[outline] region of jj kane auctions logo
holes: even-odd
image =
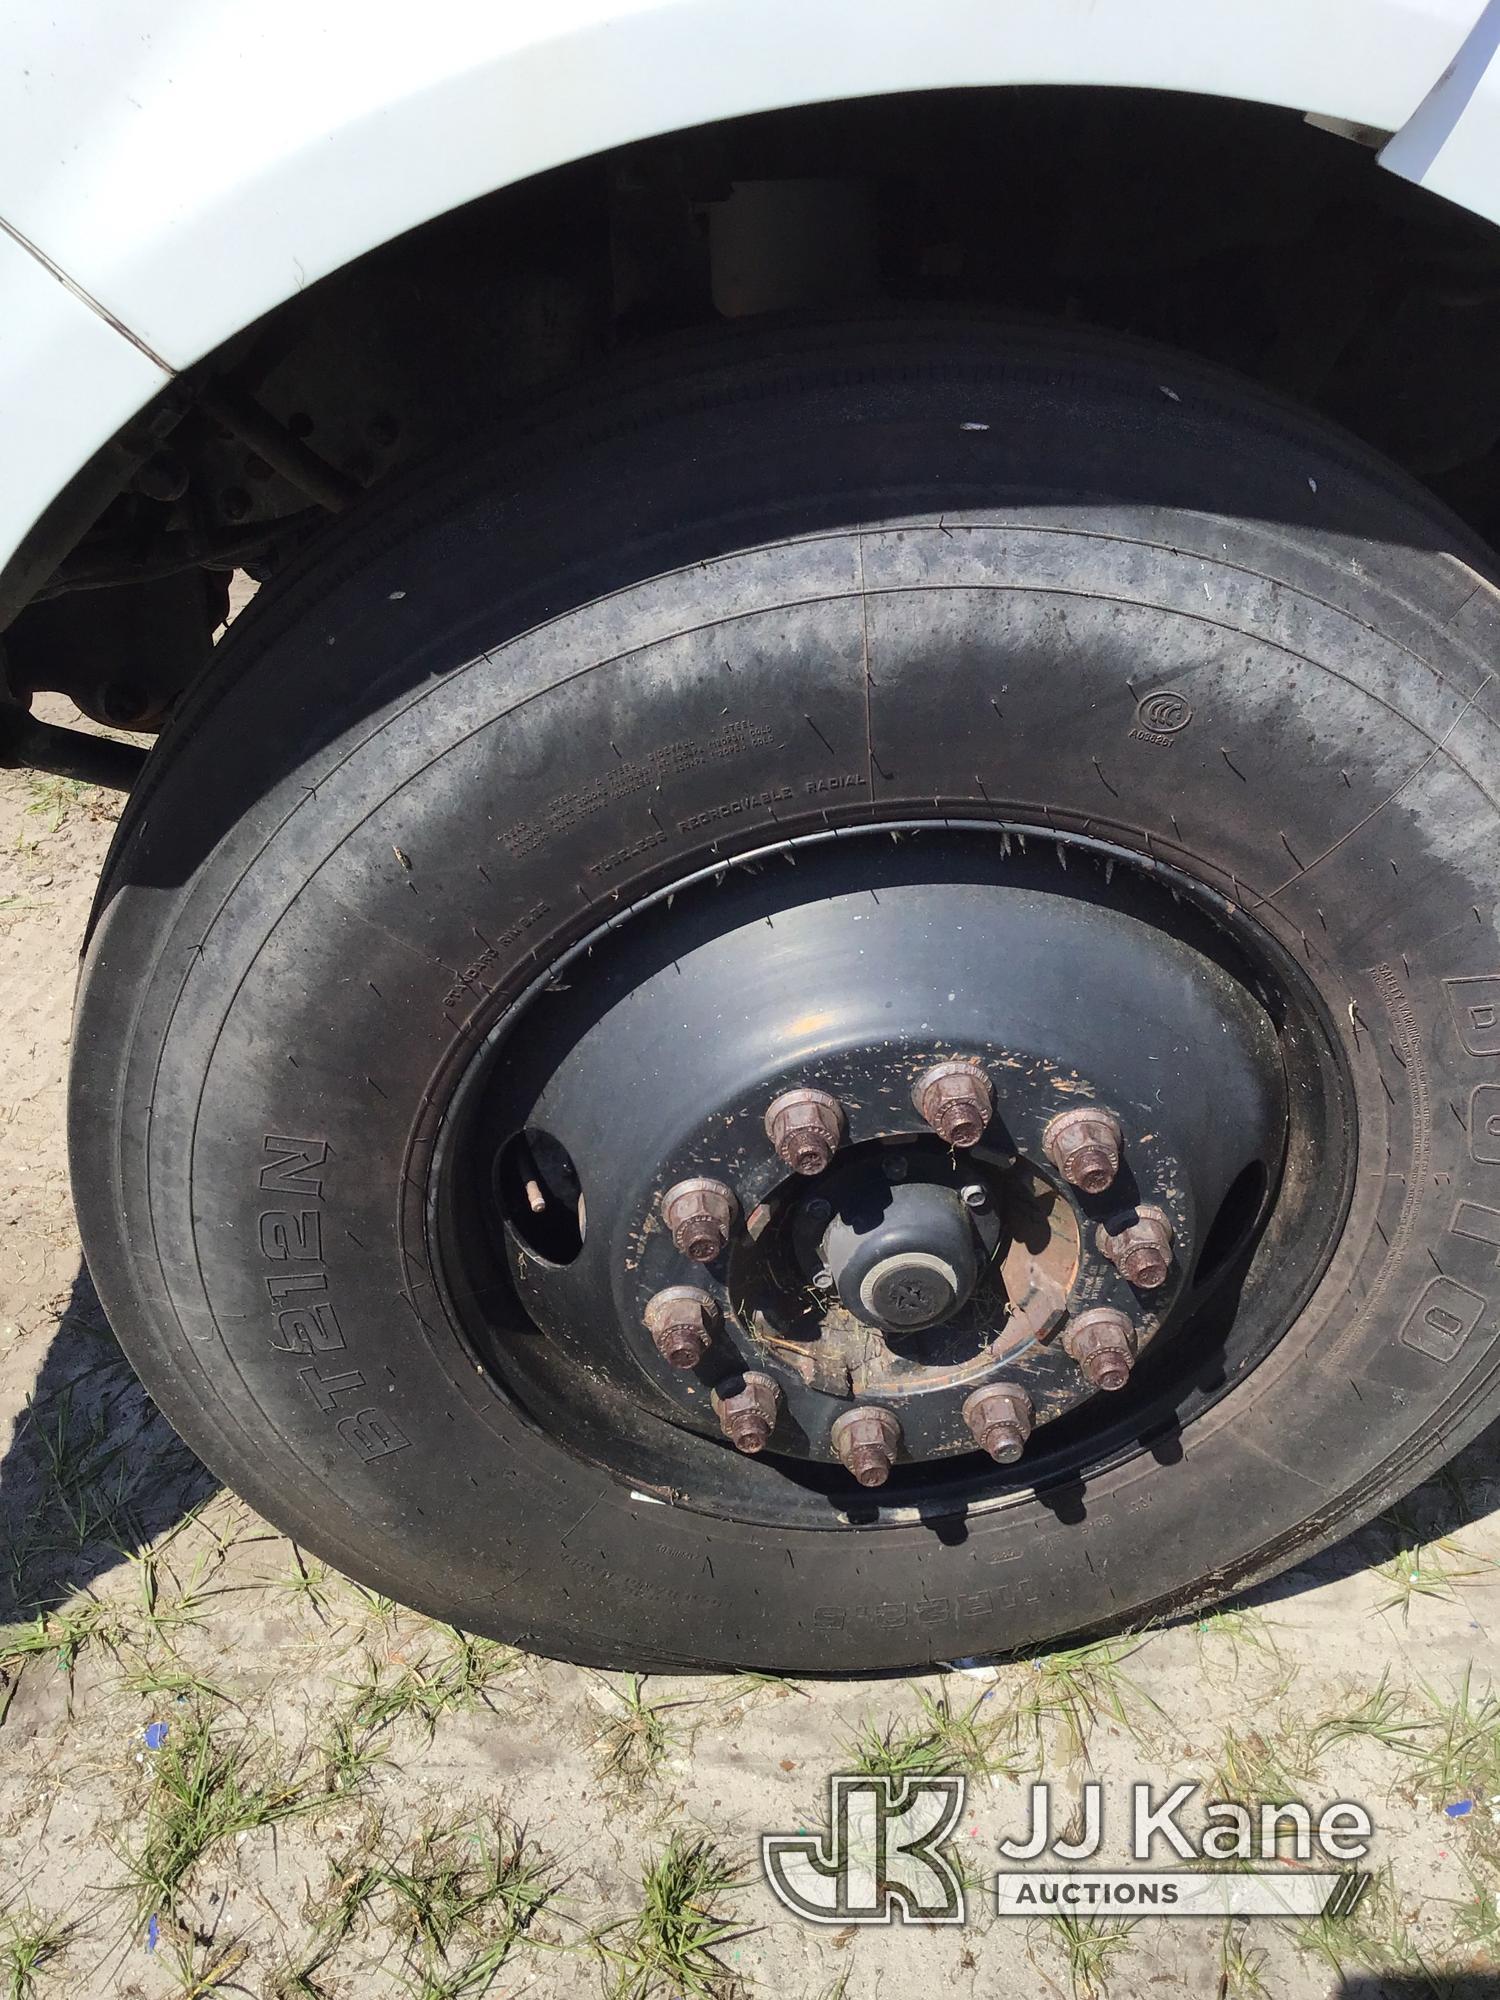
[[[1077,1867],[1099,1855],[1105,1832],[1105,1788],[1095,1780],[1085,1784],[1064,1826],[1072,1838],[1054,1834],[1051,1792],[1046,1782],[1032,1785],[1026,1836],[1000,1840],[997,1851],[1005,1861],[1069,1865],[997,1871],[994,1906],[1001,1916],[1115,1912],[1163,1916],[1308,1916],[1349,1913],[1368,1879],[1347,1866],[1366,1857],[1373,1834],[1372,1817],[1361,1804],[1340,1800],[1314,1810],[1298,1800],[1250,1806],[1226,1799],[1207,1802],[1196,1834],[1185,1831],[1179,1817],[1199,1795],[1200,1785],[1183,1781],[1159,1797],[1144,1782],[1130,1786],[1130,1853],[1138,1864],[1169,1858],[1190,1865],[1112,1870]],[[837,1775],[830,1780],[828,1833],[766,1834],[760,1843],[767,1884],[786,1907],[809,1922],[837,1925],[963,1924],[967,1915],[962,1879],[944,1848],[964,1813],[965,1780],[959,1776],[893,1778],[885,1775]]]

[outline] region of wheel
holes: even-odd
[[[896,1670],[1153,1619],[1261,1577],[1349,1531],[1474,1434],[1494,1409],[1500,1201],[1500,956],[1493,885],[1500,761],[1496,597],[1462,528],[1354,441],[1232,379],[1159,351],[1053,329],[914,320],[740,335],[673,349],[373,499],[252,607],[154,757],[110,856],[82,978],[72,1102],[72,1158],[89,1266],[130,1357],[189,1444],[275,1523],[380,1590],[467,1627],[589,1664]]]

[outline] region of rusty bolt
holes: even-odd
[[[1033,1427],[1033,1408],[1029,1395],[1017,1385],[1001,1382],[984,1385],[974,1391],[964,1403],[962,1413],[965,1423],[979,1446],[999,1463],[1013,1463],[1021,1457]]]
[[[1072,1320],[1063,1335],[1063,1345],[1093,1388],[1111,1392],[1123,1389],[1128,1381],[1135,1352],[1135,1332],[1126,1315],[1112,1308],[1102,1307],[1086,1311]]]
[[[787,1167],[802,1175],[820,1174],[831,1162],[846,1132],[845,1115],[837,1097],[810,1086],[786,1091],[775,1098],[765,1113],[765,1129],[778,1156]]]
[[[861,1486],[872,1487],[885,1483],[901,1440],[900,1425],[895,1415],[887,1409],[874,1405],[857,1407],[841,1415],[832,1426],[831,1441],[839,1459]]]
[[[1109,1188],[1119,1169],[1123,1133],[1119,1119],[1109,1110],[1080,1107],[1057,1114],[1048,1124],[1043,1135],[1043,1151],[1065,1180],[1089,1195],[1097,1195]]]
[[[691,1286],[673,1286],[654,1295],[645,1308],[644,1322],[659,1353],[674,1368],[685,1369],[695,1367],[711,1346],[716,1315],[715,1303],[709,1295]]]
[[[1152,1290],[1165,1283],[1171,1269],[1173,1236],[1171,1222],[1165,1211],[1156,1206],[1142,1205],[1100,1226],[1095,1234],[1098,1248],[1134,1288]]]
[[[726,1438],[743,1454],[756,1454],[765,1449],[773,1431],[781,1399],[781,1390],[773,1378],[763,1373],[752,1371],[745,1373],[728,1392],[716,1389],[712,1394],[712,1402]]]
[[[918,1080],[911,1095],[919,1114],[947,1144],[966,1149],[978,1143],[994,1111],[994,1090],[981,1064],[971,1058],[945,1062],[926,1071]]]
[[[710,1263],[724,1250],[739,1208],[735,1196],[727,1186],[711,1179],[695,1178],[676,1183],[662,1198],[662,1214],[678,1252],[698,1263]]]

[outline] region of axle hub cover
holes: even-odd
[[[874,1169],[851,1186],[824,1234],[823,1249],[842,1304],[861,1321],[893,1333],[915,1332],[941,1323],[967,1302],[979,1275],[975,1236],[968,1209],[955,1191],[929,1182],[892,1183]]]

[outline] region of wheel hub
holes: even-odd
[[[947,1319],[969,1301],[977,1284],[980,1254],[995,1247],[979,1242],[975,1218],[958,1191],[933,1178],[890,1180],[875,1161],[845,1178],[827,1203],[833,1212],[817,1247],[841,1305],[863,1323],[891,1336],[920,1332]]]
[[[1139,884],[1047,883],[1034,865],[995,870],[993,844],[954,840],[928,850],[919,869],[829,848],[801,858],[794,880],[733,877],[626,922],[593,949],[587,971],[529,1006],[487,1093],[480,1148],[503,1165],[493,1182],[503,1252],[517,1296],[544,1340],[509,1357],[550,1396],[633,1432],[654,1421],[757,1456],[769,1468],[824,1464],[876,1485],[896,1466],[937,1464],[983,1451],[1009,1464],[1044,1427],[1127,1385],[1140,1355],[1189,1315],[1215,1272],[1199,1267],[1203,1239],[1235,1188],[1259,1187],[1239,1234],[1249,1234],[1277,1177],[1286,1139],[1287,1098],[1275,1026],[1264,1000],[1203,923]]]

